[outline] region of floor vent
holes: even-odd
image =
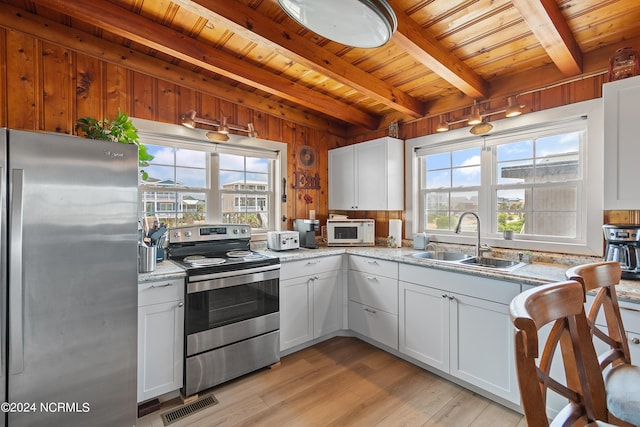
[[[164,425],[167,426],[195,413],[217,404],[219,402],[211,395],[209,395],[189,404],[184,405],[178,408],[161,415]]]

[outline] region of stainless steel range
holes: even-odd
[[[168,257],[182,265],[187,270],[185,308],[185,378],[183,394],[187,396],[279,361],[279,287],[280,265],[279,258],[270,257],[250,251],[250,226],[239,224],[218,224],[175,228],[170,231]]]

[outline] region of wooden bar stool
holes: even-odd
[[[552,426],[608,426],[605,390],[584,309],[584,294],[581,284],[575,281],[568,281],[539,286],[520,294],[513,299],[510,306],[511,318],[515,328],[515,351],[518,382],[527,425],[531,427],[545,427],[550,426],[546,411],[547,390],[552,390],[566,398],[569,402],[552,421]],[[559,344],[566,380],[552,378],[550,373],[552,360]],[[547,324],[552,325],[551,330],[540,352],[538,331]]]
[[[568,279],[577,281],[582,284],[585,293],[595,291],[595,298],[587,316],[592,336],[602,341],[607,345],[608,349],[598,356],[600,368],[604,373],[607,396],[607,404],[609,412],[619,419],[637,426],[640,425],[640,368],[632,364],[627,338],[619,306],[615,287],[621,280],[621,268],[619,262],[609,261],[580,265],[567,270],[566,275]],[[596,318],[603,313],[607,329],[606,333],[596,325]]]

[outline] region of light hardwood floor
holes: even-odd
[[[472,392],[449,382],[355,338],[337,337],[282,358],[281,365],[272,369],[267,368],[210,390],[220,403],[170,425],[175,427],[244,426],[379,426],[526,427],[523,416]],[[174,407],[168,405],[160,410],[139,419],[137,427],[160,427],[164,425],[159,415]]]

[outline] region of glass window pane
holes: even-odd
[[[524,161],[506,162],[497,164],[497,184],[512,184],[530,182],[533,180],[533,160],[526,160]]]
[[[440,170],[432,172],[427,172],[427,184],[426,188],[430,189],[443,188],[451,188],[451,171],[447,169],[448,170]]]
[[[576,212],[534,212],[532,216],[531,226],[532,230],[527,230],[527,233],[546,236],[573,237],[574,239],[577,235],[577,216]]]
[[[170,227],[185,225],[202,224],[205,222],[206,212],[206,195],[203,193],[185,193],[169,191],[165,192],[158,192],[151,191],[142,193],[142,199],[145,216],[158,217],[160,221]]]
[[[145,144],[147,148],[148,153],[154,156],[150,163],[160,165],[174,165],[175,161],[175,153],[174,148],[161,146],[147,145]]]
[[[451,192],[451,210],[460,212],[467,211],[474,211],[474,212],[478,210],[478,192]]]
[[[456,168],[452,170],[452,187],[475,186],[480,186],[481,182],[481,171],[480,166],[474,166],[468,167]]]
[[[449,193],[427,193],[425,203],[426,209],[429,211],[444,210],[448,211],[449,207]]]
[[[183,186],[195,188],[207,188],[206,181],[207,183],[206,170],[204,169],[200,169],[186,168],[176,167],[176,182],[178,186]]]
[[[452,167],[480,165],[480,157],[481,151],[480,147],[475,147],[477,148],[473,148],[462,150],[452,152]]]
[[[269,170],[269,159],[263,158],[247,157],[246,160],[246,171],[267,173]]]
[[[505,230],[512,230],[517,234],[521,234],[525,232],[525,227],[527,215],[525,208],[525,201],[528,195],[531,200],[531,190],[519,189],[511,189],[509,190],[501,190],[497,191],[497,225],[496,229],[499,233]]]
[[[203,152],[178,148],[176,150],[176,166],[185,166],[197,168],[206,168],[206,159],[207,153]]]
[[[253,186],[252,190],[257,191],[264,191],[268,190],[268,174],[256,173],[247,173],[246,175],[247,183],[252,183]]]
[[[563,134],[540,138],[536,140],[536,157],[540,158],[562,154],[579,153],[579,147],[581,132],[572,132]]]
[[[451,168],[451,157],[450,153],[441,153],[425,156],[425,162],[426,170],[431,170],[447,168]]]
[[[145,181],[141,181],[141,183],[146,183],[152,185],[171,186],[175,186],[175,170],[173,166],[158,166],[153,164],[142,169],[148,173],[148,179]]]
[[[527,159],[533,157],[533,142],[534,141],[530,140],[523,141],[499,145],[497,147],[497,160],[500,161],[516,160],[521,159]]]
[[[577,189],[574,187],[552,187],[547,187],[535,188],[533,191],[533,211],[547,211],[551,212],[570,211],[576,212],[577,208]]]
[[[570,155],[572,156],[552,157],[553,158],[540,159],[536,161],[536,176],[535,181],[540,182],[561,182],[578,179],[580,175],[579,164],[579,159],[578,155]]]
[[[452,230],[455,226],[455,222],[453,222],[453,226],[451,223],[456,219],[451,219],[448,211],[432,211],[427,214],[426,229],[439,230]]]
[[[243,194],[221,194],[222,216],[223,223],[248,223],[253,229],[269,229],[269,208],[268,203],[269,199],[267,195]]]
[[[221,153],[222,154],[218,154],[219,158],[219,164],[221,169],[230,170],[243,171],[245,167],[245,158],[242,156],[233,155]]]

